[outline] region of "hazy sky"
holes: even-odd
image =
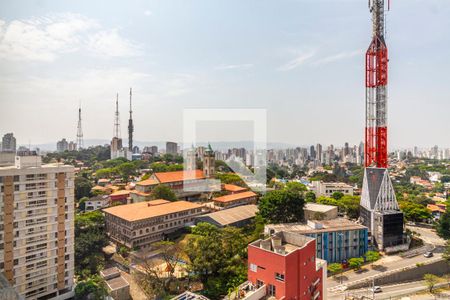
[[[347,141],[355,145],[363,139],[365,91],[364,86],[364,53],[370,41],[371,23],[366,1],[274,0],[131,1],[24,1],[0,1],[0,134],[13,131],[19,144],[55,142],[63,137],[75,140],[79,100],[83,109],[83,129],[85,139],[108,139],[112,138],[115,94],[119,93],[122,133],[125,139],[128,114],[128,88],[133,87],[135,139],[142,141],[181,140],[183,108],[266,108],[267,112],[268,141],[302,145],[320,142],[339,145]],[[450,145],[450,0],[392,0],[392,7],[387,17],[388,33],[387,41],[390,49],[389,121],[390,147]],[[205,140],[240,140],[248,138],[250,131],[222,125],[201,130]]]

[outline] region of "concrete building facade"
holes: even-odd
[[[0,271],[24,299],[66,299],[73,296],[74,258],[74,167],[60,164],[52,164],[42,165],[40,156],[31,155],[16,157],[14,166],[0,167],[0,225]]]

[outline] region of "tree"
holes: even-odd
[[[288,182],[286,185],[286,189],[290,191],[298,193],[302,193],[306,191],[307,191],[307,189],[305,185],[301,183],[297,182]]]
[[[349,262],[350,269],[351,268],[355,270],[360,270],[364,262],[364,259],[362,258],[350,258],[348,262]]]
[[[375,251],[368,251],[365,255],[366,261],[372,264],[373,267],[373,262],[374,262],[380,259],[380,255],[379,252]]]
[[[304,220],[304,204],[305,202],[302,194],[290,191],[289,189],[285,189],[281,190],[276,190],[266,193],[260,200],[258,205],[259,213],[267,223],[273,223],[277,224],[282,223],[286,223],[299,222]]]
[[[447,239],[443,255],[443,257],[450,265],[450,243]]]
[[[134,163],[130,162],[125,162],[116,167],[119,174],[126,180],[128,180],[131,175],[135,175],[136,171],[136,168]]]
[[[431,218],[431,214],[429,210],[423,205],[408,201],[401,201],[400,203],[400,207],[403,212],[406,219],[406,220],[411,221],[416,221],[418,222],[429,219]]]
[[[85,202],[90,200],[89,199],[88,197],[84,197],[80,199],[79,202],[78,207],[79,211],[85,211]]]
[[[75,268],[76,274],[82,278],[88,278],[90,275],[95,274],[104,266],[104,256],[102,250],[108,243],[108,239],[105,230],[104,225],[105,223],[103,214],[99,211],[94,211],[92,212],[88,212],[81,215],[76,215],[75,220]]]
[[[439,280],[439,277],[433,274],[425,274],[424,276],[425,284],[426,284],[428,288],[430,293],[433,293],[433,289],[436,284]]]
[[[441,217],[437,225],[436,229],[439,236],[444,239],[450,239],[450,208],[448,207],[446,211]]]
[[[332,198],[336,199],[337,200],[341,199],[344,195],[342,192],[335,192],[332,194]]]
[[[103,279],[99,275],[95,275],[84,280],[77,282],[75,289],[75,299],[78,300],[90,299],[93,300],[103,300],[107,296],[107,292],[106,285]]]
[[[208,223],[199,223],[192,231],[184,250],[189,259],[189,269],[194,276],[199,278],[205,288],[205,295],[212,299],[219,299],[231,289],[233,289],[246,280],[246,270],[247,268],[245,260],[247,245],[247,241],[240,228],[228,227],[220,229],[215,226]]]
[[[165,185],[159,184],[159,185],[155,187],[152,191],[152,198],[155,199],[162,199],[172,201],[176,201],[177,199],[176,195],[171,188]]]
[[[76,199],[80,199],[84,197],[89,197],[93,185],[92,184],[90,180],[86,178],[81,176],[77,176],[75,179],[75,197]]]
[[[329,272],[333,275],[335,275],[339,273],[343,270],[342,264],[338,263],[330,263],[332,264],[328,265],[328,268],[327,268]]]
[[[314,192],[310,191],[309,191],[305,194],[305,198],[306,202],[316,202],[316,196]]]

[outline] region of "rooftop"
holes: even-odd
[[[166,183],[183,181],[187,180],[202,179],[206,179],[202,170],[195,170],[193,171],[180,171],[166,172],[154,173],[154,175],[160,184],[161,183]]]
[[[212,199],[215,201],[224,203],[248,198],[257,196],[257,194],[251,191],[247,191],[243,192],[227,195],[215,198]]]
[[[203,206],[195,203],[184,201],[180,201],[170,202],[166,200],[162,199],[157,200],[121,205],[107,208],[102,210],[106,213],[110,214],[122,219],[130,222],[137,221],[179,212],[188,210],[193,209],[202,208]]]
[[[304,209],[307,210],[321,212],[325,213],[330,211],[333,210],[337,209],[337,207],[336,206],[326,205],[314,203],[306,203]]]
[[[311,233],[328,232],[339,231],[356,230],[367,229],[367,227],[350,221],[346,219],[342,218],[337,218],[337,219],[317,221],[308,221],[308,223],[300,223],[278,224],[270,224],[266,226],[268,229],[272,229],[278,232],[283,231],[287,231],[301,233]]]
[[[315,241],[315,239],[295,232],[280,231],[275,234],[269,238],[262,240],[258,240],[250,244],[250,245],[267,251],[276,253],[284,256],[304,247],[309,243]]]
[[[231,184],[225,184],[224,183],[223,188],[225,191],[234,192],[240,192],[247,191],[248,189],[243,187]]]
[[[107,280],[106,279],[106,283],[110,289],[111,290],[113,291],[116,290],[129,286],[129,284],[125,278],[121,276],[120,276]]]
[[[159,184],[160,183],[156,180],[151,178],[144,180],[137,183],[136,185],[143,186],[150,186]]]
[[[215,212],[207,214],[198,217],[196,218],[200,220],[204,220],[208,218],[220,225],[224,226],[255,217],[255,216],[258,211],[257,205],[250,204],[252,205],[245,205]]]

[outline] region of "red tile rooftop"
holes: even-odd
[[[202,179],[206,179],[202,170],[196,170],[194,171],[183,171],[163,172],[155,173],[154,175],[160,183],[180,182],[181,181],[187,180]]]
[[[213,201],[218,202],[223,202],[221,203],[235,201],[237,200],[249,198],[258,196],[257,195],[257,194],[251,191],[245,191],[247,192],[243,192],[227,195],[215,198],[213,198]]]

